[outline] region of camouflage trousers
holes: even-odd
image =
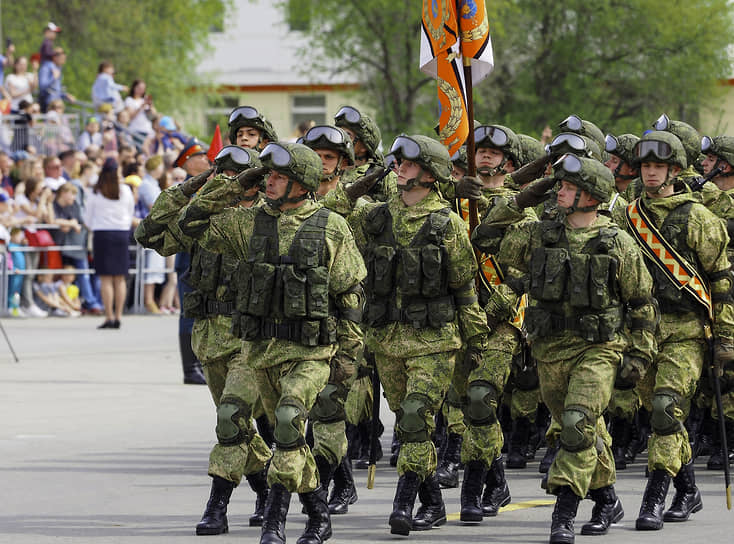
[[[620,389],[614,388],[608,408],[608,412],[610,416],[624,419],[631,423],[637,411],[641,405],[639,394],[636,388],[624,389]]]
[[[320,391],[326,386],[330,373],[329,361],[323,360],[317,361],[287,361],[278,365],[255,370],[255,383],[259,391],[265,411],[271,421],[275,421],[275,411],[284,399],[293,399],[304,406],[306,410],[311,410]],[[312,450],[306,445],[293,449],[284,450],[276,446],[268,471],[268,482],[271,486],[277,483],[282,485],[291,492],[305,493],[315,490],[319,484],[319,477]],[[333,462],[332,457],[338,457],[337,463],[344,456],[346,449],[344,421],[331,424],[314,424],[314,453],[323,453]],[[300,419],[296,424],[301,436],[305,436],[305,419]]]
[[[658,348],[653,363],[637,386],[641,400],[646,409],[652,413],[652,400],[656,392],[673,392],[680,400],[673,408],[673,414],[680,424],[677,432],[666,435],[657,434],[654,429],[648,443],[648,467],[650,471],[658,469],[666,470],[670,475],[675,476],[683,465],[691,459],[692,454],[686,429],[683,424],[688,415],[702,370],[704,361],[705,346],[703,332],[703,322],[699,319],[686,319],[674,314],[662,314],[658,335]]]
[[[480,365],[473,369],[460,369],[455,375],[454,383],[458,393],[462,399],[466,399],[467,389],[473,382],[489,382],[497,391],[498,395],[502,394],[510,373],[513,355],[517,352],[519,344],[519,332],[509,324],[501,324],[493,332],[488,341],[488,348],[483,357]],[[475,460],[482,460],[489,466],[500,456],[504,440],[502,430],[498,421],[485,425],[477,425],[466,419],[466,428],[462,445],[461,458],[463,463]]]
[[[345,403],[345,407],[346,421],[351,424],[356,425],[362,422],[372,420],[372,414],[373,392],[372,379],[374,366],[363,355],[359,362],[357,376],[349,390]]]
[[[710,408],[712,417],[718,421],[718,408],[715,399],[714,387],[710,369],[706,368],[702,374],[699,384],[699,388],[694,401],[701,408]],[[734,364],[730,364],[724,368],[723,375],[720,379],[720,383],[722,399],[722,406],[725,419],[734,420]]]
[[[219,407],[221,399],[225,396],[238,398],[252,410],[259,398],[258,391],[253,379],[254,372],[245,362],[239,352],[224,357],[202,360],[202,368],[215,405]],[[250,422],[250,440],[236,445],[215,444],[210,454],[208,472],[210,476],[218,476],[239,485],[242,476],[256,473],[264,469],[271,457],[271,450]]]
[[[554,495],[560,486],[569,486],[577,496],[585,497],[588,491],[612,485],[616,480],[614,460],[611,450],[611,438],[608,434],[602,414],[609,403],[618,366],[621,361],[621,354],[602,346],[590,345],[584,352],[569,360],[551,363],[537,362],[542,397],[552,415],[554,423],[562,421],[562,414],[567,407],[583,407],[593,420],[586,422],[582,432],[593,437],[593,444],[584,450],[572,452],[561,447],[548,473],[548,491]],[[550,433],[558,431],[558,425],[551,425]]]
[[[437,466],[437,455],[435,447],[430,438],[435,429],[434,415],[439,410],[450,385],[455,365],[457,352],[452,351],[407,358],[396,358],[375,352],[375,358],[380,378],[390,409],[396,414],[400,411],[402,402],[410,394],[420,394],[428,399],[428,404],[422,413],[429,439],[420,442],[404,441],[398,428],[398,437],[401,441],[401,448],[397,463],[397,469],[399,476],[409,471],[417,473],[421,480],[434,473]]]
[[[463,435],[466,430],[466,425],[464,419],[464,415],[461,403],[461,397],[456,390],[455,386],[453,382],[444,400],[441,412],[446,423],[446,433]],[[456,369],[454,375],[456,376]]]

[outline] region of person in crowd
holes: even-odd
[[[14,193],[14,187],[12,182],[11,173],[13,166],[13,161],[7,152],[0,150],[0,190],[5,192],[8,196],[12,198]]]
[[[59,285],[59,293],[61,297],[73,310],[81,312],[82,310],[82,302],[80,298],[80,292],[79,288],[75,283],[76,274],[73,271],[75,266],[69,265],[65,265],[64,268],[65,272],[58,277],[63,285]]]
[[[62,176],[67,182],[78,177],[80,161],[77,155],[73,150],[69,149],[58,154],[58,157],[61,162],[62,168]]]
[[[11,316],[18,317],[26,317],[26,314],[20,306],[21,295],[23,284],[24,276],[17,273],[26,270],[26,264],[25,253],[21,251],[12,251],[17,248],[23,248],[27,243],[23,229],[19,227],[13,227],[10,231],[10,238],[7,245],[10,252],[14,273],[9,276],[8,289],[8,305]]]
[[[76,311],[66,298],[61,295],[61,290],[64,289],[64,283],[60,280],[54,281],[53,274],[47,273],[37,275],[37,280],[33,286],[35,299],[38,306],[47,311],[49,316],[56,317],[78,317],[82,312]]]
[[[61,161],[58,157],[48,156],[43,159],[43,165],[44,177],[43,186],[48,188],[52,191],[56,191],[61,186],[68,180],[63,175],[63,167]]]
[[[54,49],[52,60],[46,61],[42,64],[39,70],[39,102],[42,113],[46,113],[50,104],[53,100],[59,99],[66,100],[72,103],[76,101],[75,97],[64,90],[62,83],[63,74],[62,71],[67,58],[64,48],[58,47]]]
[[[40,48],[40,63],[42,64],[47,61],[52,61],[55,49],[54,42],[62,30],[59,26],[55,25],[53,22],[49,22],[44,29],[44,39]]]
[[[97,117],[92,116],[88,119],[83,132],[78,136],[76,149],[84,151],[91,145],[96,145],[101,147],[103,144],[99,121]]]
[[[87,269],[89,265],[86,248],[88,240],[88,232],[83,223],[81,206],[77,198],[80,188],[68,181],[57,190],[53,204],[54,222],[59,228],[51,232],[57,246],[79,246],[84,249],[68,249],[62,250],[62,263],[76,269]],[[76,279],[83,302],[83,308],[85,312],[97,315],[102,315],[102,306],[95,294],[88,273],[79,273]]]
[[[115,113],[121,112],[124,106],[120,91],[127,91],[129,87],[116,83],[114,80],[115,69],[113,63],[106,61],[99,63],[97,76],[91,90],[92,101],[96,110],[102,103],[111,104]]]
[[[5,87],[11,99],[11,111],[20,111],[20,103],[24,100],[29,103],[33,102],[32,92],[36,89],[38,83],[36,71],[34,65],[34,71],[28,72],[28,59],[24,56],[18,56],[13,64],[13,72],[6,77],[5,82]]]
[[[164,283],[165,279],[166,258],[151,249],[145,249],[144,254],[146,271],[144,275],[144,304],[147,311],[152,314],[159,314],[163,311],[155,301],[155,293],[156,285]],[[161,190],[158,179],[164,174],[163,158],[159,155],[155,155],[145,162],[145,173],[138,191],[139,197],[138,206],[144,218],[149,214],[153,205]]]
[[[153,134],[153,128],[151,118],[157,114],[153,103],[152,96],[146,93],[147,87],[145,81],[137,79],[132,82],[130,87],[129,94],[125,99],[124,106],[129,116],[130,121],[128,127],[131,132],[141,135],[144,139]]]
[[[134,198],[130,187],[121,183],[118,162],[108,157],[103,165],[98,181],[89,197],[83,221],[92,232],[94,266],[97,274],[100,278],[102,299],[105,312],[105,321],[97,328],[104,329],[119,329],[121,317],[127,294],[126,278],[130,264],[128,246],[129,234],[132,223],[134,208]]]

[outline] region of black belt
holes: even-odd
[[[207,300],[205,305],[206,309],[207,316],[218,315],[225,315],[229,316],[234,312],[235,306],[233,302],[222,302],[214,300]]]

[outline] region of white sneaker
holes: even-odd
[[[27,316],[32,317],[48,317],[48,312],[41,309],[35,304],[31,304],[31,305],[24,309]]]

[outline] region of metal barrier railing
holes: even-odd
[[[47,114],[33,115],[33,124],[28,124],[25,116],[10,114],[0,116],[0,148],[9,151],[20,151],[31,145],[36,148],[39,155],[56,155],[63,151],[76,148],[76,142],[81,130],[81,119],[79,113],[65,113],[54,117]]]
[[[0,253],[0,313],[4,315],[8,312],[8,298],[9,280],[11,273],[8,269],[7,259],[15,252],[22,252],[26,253],[35,252],[62,251],[78,251],[82,250],[86,251],[86,247],[74,245],[66,246],[27,246],[8,248],[6,253]],[[135,266],[127,270],[129,275],[134,277],[133,291],[134,293],[133,302],[130,312],[135,313],[145,313],[144,300],[144,279],[146,273],[161,273],[168,274],[174,270],[170,268],[145,268],[145,249],[138,244],[128,246],[130,251],[135,251]],[[34,268],[22,270],[13,270],[11,274],[23,276],[41,274],[60,274],[64,273],[85,274],[96,274],[95,268]]]

